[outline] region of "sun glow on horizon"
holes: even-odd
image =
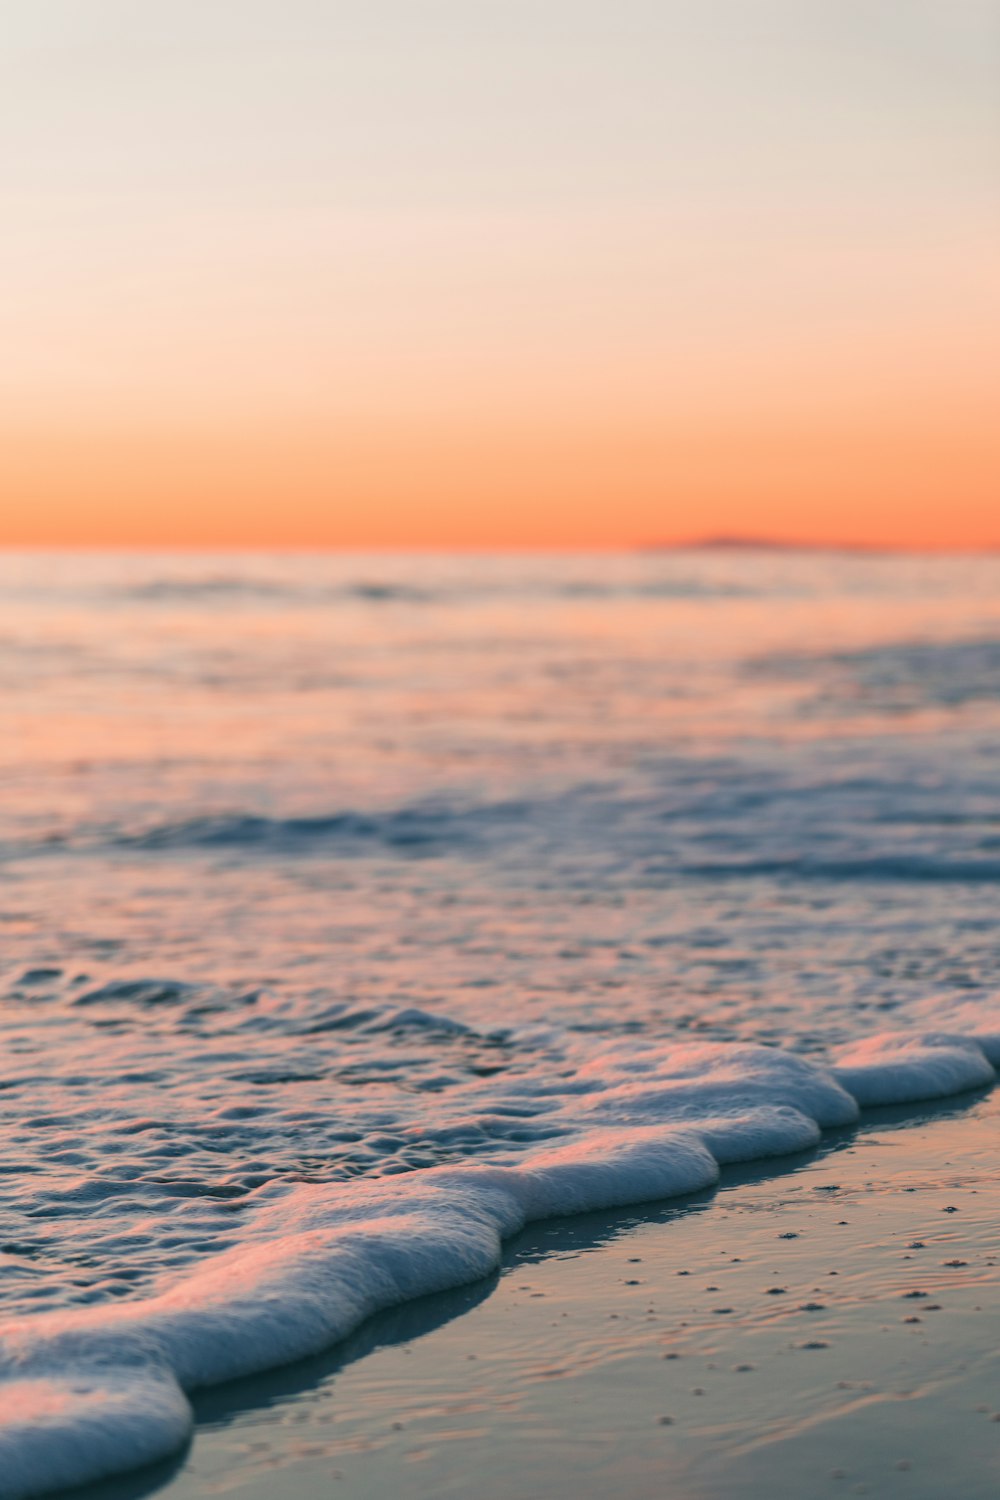
[[[66,0],[19,15],[2,69],[2,114],[19,149],[0,267],[9,293],[0,376],[0,545],[333,548],[618,548],[728,535],[813,543],[944,549],[1000,546],[1000,430],[995,409],[1000,344],[994,16],[981,0],[946,9],[880,0],[857,14],[789,0],[724,0],[709,16],[683,4],[630,0],[621,8],[559,0],[474,8],[444,0],[430,13],[388,0],[351,15],[304,0],[135,7],[99,0],[83,15]]]

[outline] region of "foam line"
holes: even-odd
[[[856,1121],[861,1106],[937,1097],[993,1082],[996,1034],[886,1033],[849,1046],[827,1066],[773,1048],[724,1044],[664,1048],[637,1041],[579,1051],[565,1073],[520,1084],[524,1091],[550,1099],[559,1138],[496,1163],[470,1162],[354,1182],[316,1185],[269,1183],[251,1197],[243,1240],[141,1300],[23,1317],[0,1332],[0,1490],[4,1500],[19,1500],[111,1475],[164,1457],[187,1441],[193,1423],[186,1392],[295,1361],[332,1345],[381,1308],[479,1279],[497,1267],[503,1241],[533,1220],[690,1194],[716,1182],[723,1163],[784,1155],[815,1144],[823,1128]]]

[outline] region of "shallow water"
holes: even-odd
[[[88,1367],[138,1309],[129,1359],[178,1373],[186,1387],[237,1372],[308,1351],[268,1327],[228,1324],[229,1362],[213,1365],[154,1299],[168,1296],[194,1320],[274,1301],[277,1318],[314,1326],[316,1307],[289,1309],[296,1262],[281,1237],[338,1236],[366,1177],[380,1215],[406,1213],[408,1244],[424,1240],[442,1286],[480,1273],[496,1259],[495,1237],[546,1210],[652,1198],[710,1181],[719,1161],[801,1148],[862,1103],[953,1091],[993,1076],[980,1046],[843,1058],[842,1049],[873,1033],[977,1032],[995,1062],[1000,961],[1000,560],[694,552],[613,558],[353,558],[7,556],[0,561],[0,687],[3,699],[0,925],[4,972],[0,1233],[7,1378],[75,1370],[77,1385],[51,1422],[73,1429]],[[426,1266],[382,1263],[361,1257],[317,1347],[376,1306],[428,1285]],[[436,1174],[448,1203],[428,1203],[415,1173],[470,1164],[522,1172],[517,1204],[485,1208],[479,1179]],[[159,1385],[147,1397],[164,1452],[189,1418]],[[804,1058],[794,1077],[785,1064],[739,1046],[762,1043]],[[24,1430],[45,1426],[47,1407],[26,1397]],[[140,1399],[135,1453],[145,1457]]]
[[[665,1493],[701,1500],[868,1494],[881,1500],[993,1500],[1000,1467],[996,1135],[1000,1096],[990,1095],[872,1112],[858,1130],[831,1135],[818,1150],[766,1167],[729,1168],[716,1191],[639,1210],[546,1221],[511,1241],[498,1278],[382,1313],[326,1357],[206,1393],[196,1400],[198,1435],[176,1469],[147,1472],[130,1492],[104,1486],[80,1500],[133,1500],[162,1487],[163,1500],[268,1500],[277,1493],[307,1500],[339,1494],[365,1500],[396,1494],[415,1500],[469,1494],[471,1473],[482,1500],[543,1496],[548,1500],[653,1500]]]

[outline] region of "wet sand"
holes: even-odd
[[[537,1224],[509,1244],[500,1277],[379,1316],[331,1355],[196,1397],[199,1426],[192,1448],[171,1466],[80,1492],[92,1500],[124,1500],[153,1492],[172,1500],[231,1495],[240,1500],[469,1496],[482,1500],[586,1500],[610,1494],[630,1500],[860,1494],[917,1500],[987,1500],[1000,1488],[1000,1255],[996,1156],[1000,1092],[935,1106],[870,1112],[859,1129],[832,1134],[810,1155],[726,1172],[717,1191],[624,1214],[595,1214]]]

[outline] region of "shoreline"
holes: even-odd
[[[1000,1037],[982,1032],[877,1032],[840,1051],[827,1067],[780,1048],[732,1044],[685,1044],[667,1051],[618,1044],[595,1059],[585,1051],[576,1058],[575,1085],[552,1090],[545,1143],[510,1165],[471,1161],[363,1180],[299,1186],[270,1185],[249,1228],[235,1243],[153,1297],[16,1320],[4,1329],[6,1420],[0,1424],[0,1449],[10,1500],[59,1492],[68,1485],[136,1470],[184,1449],[195,1426],[191,1397],[199,1391],[270,1371],[338,1346],[380,1310],[481,1281],[504,1263],[505,1245],[535,1223],[671,1200],[676,1203],[718,1184],[722,1170],[736,1163],[792,1162],[795,1153],[820,1147],[828,1130],[857,1125],[866,1106],[952,1098],[994,1081]],[[230,1210],[222,1203],[209,1211],[229,1222]]]
[[[410,1500],[468,1493],[470,1472],[481,1500],[517,1495],[585,1500],[614,1491],[630,1500],[652,1500],[668,1474],[691,1500],[819,1492],[979,1500],[996,1492],[989,1456],[1000,1462],[996,1347],[1000,1316],[988,1306],[1000,1281],[992,1235],[998,1194],[991,1177],[1000,1095],[993,1089],[929,1104],[869,1110],[857,1126],[834,1131],[776,1175],[773,1162],[726,1168],[717,1187],[657,1205],[537,1222],[509,1241],[497,1276],[378,1314],[327,1355],[195,1395],[196,1435],[192,1447],[166,1465],[70,1492],[76,1500],[198,1500],[222,1492],[241,1500],[264,1500],[278,1492],[303,1500],[335,1493],[371,1500],[395,1490]],[[933,1456],[956,1423],[967,1431],[947,1484]],[[502,1456],[503,1488],[490,1487]]]

